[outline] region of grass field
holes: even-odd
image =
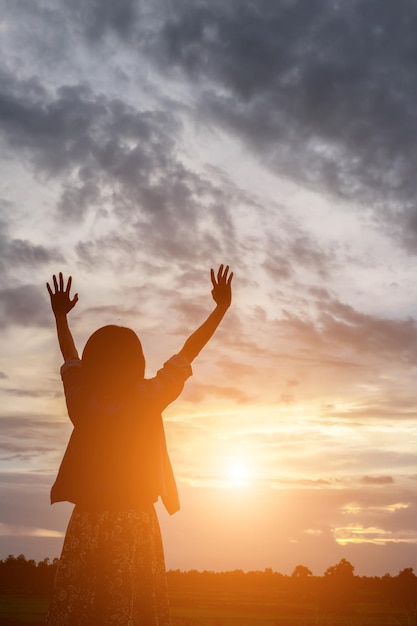
[[[350,612],[345,614],[319,614],[313,605],[305,603],[296,603],[282,602],[255,594],[223,594],[183,592],[171,594],[172,626],[417,626],[417,606],[407,611],[402,606],[395,610],[373,604],[360,605],[351,607]],[[23,595],[0,595],[0,626],[34,626],[42,624],[47,610],[48,599]]]
[[[32,626],[36,624],[42,624],[47,610],[48,602],[48,598],[13,595],[0,595],[0,625],[5,626],[8,624],[29,624]]]

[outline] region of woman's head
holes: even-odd
[[[104,392],[114,390],[114,391],[127,389],[144,378],[145,366],[145,361],[140,341],[135,332],[129,328],[113,325],[101,327],[91,335],[84,348],[82,356],[82,365],[88,382],[95,387],[101,388]]]

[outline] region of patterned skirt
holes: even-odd
[[[169,608],[164,556],[159,524],[153,506],[146,510],[108,511],[92,512],[75,507],[69,523],[56,576],[54,591],[45,624],[51,626],[170,626]]]

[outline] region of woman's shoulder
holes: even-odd
[[[74,368],[81,368],[81,361],[80,359],[76,357],[72,357],[72,358],[66,360],[60,369],[61,376],[62,376],[67,372],[71,370],[75,372]]]
[[[81,383],[83,375],[83,369],[81,366],[81,360],[78,358],[72,358],[67,360],[66,360],[60,369],[61,378],[64,384],[65,389],[71,386],[77,385],[77,386]]]
[[[145,379],[141,385],[141,391],[145,398],[151,401],[154,400],[159,402],[165,406],[174,400],[178,396],[182,389],[186,380],[192,375],[192,369],[190,363],[182,356],[178,355],[174,355],[164,363],[163,367],[159,369],[155,376],[149,379]]]
[[[159,369],[154,377],[150,379],[145,379],[145,383],[150,386],[151,386],[157,382],[164,384],[183,382],[192,375],[192,369],[188,360],[181,355],[175,354],[164,363],[162,368]]]
[[[161,369],[157,372],[157,376],[160,375],[164,375],[175,376],[182,379],[184,381],[192,375],[192,368],[190,363],[184,356],[179,354],[175,354],[166,361]]]

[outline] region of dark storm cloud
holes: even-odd
[[[105,35],[110,33],[115,35],[123,41],[130,37],[134,31],[136,22],[140,15],[140,6],[142,3],[137,0],[118,0],[118,3],[111,0],[91,0],[87,2],[78,0],[74,0],[70,3],[62,3],[66,14],[76,20],[83,29],[86,37],[93,42],[100,39]]]
[[[69,25],[58,2],[45,0],[36,1],[28,0],[21,0],[17,3],[12,0],[3,0],[2,5],[6,5],[2,12],[4,18],[2,35],[0,46],[5,42],[2,52],[4,65],[8,62],[16,62],[16,69],[20,71],[24,68],[26,60],[47,65],[49,71],[66,57],[71,41]],[[12,44],[9,49],[7,45],[8,35]]]
[[[137,111],[120,100],[94,94],[87,85],[63,86],[49,93],[36,79],[20,80],[8,75],[3,75],[0,85],[0,131],[7,149],[26,155],[36,170],[49,176],[66,175],[59,207],[65,217],[81,218],[88,206],[99,202],[104,187],[113,194],[115,203],[120,202],[119,210],[133,202],[140,203],[149,211],[163,210],[167,199],[164,185],[165,177],[170,176],[173,193],[185,197],[188,191],[185,171],[178,165],[173,157],[173,136],[176,125],[171,115],[155,111]]]
[[[71,47],[78,43],[80,35],[92,45],[108,35],[113,35],[121,41],[126,41],[137,25],[137,19],[141,16],[140,3],[136,0],[119,0],[115,3],[111,0],[38,0],[34,2],[30,0],[22,0],[16,3],[11,0],[5,0],[7,8],[7,29],[12,31],[13,38],[17,44],[17,55],[22,48],[29,49],[32,57],[45,64],[60,61],[65,61]],[[25,22],[30,24],[30,28],[22,27]]]
[[[0,86],[0,131],[7,150],[25,155],[37,172],[64,180],[57,210],[65,219],[80,220],[90,210],[95,209],[103,215],[113,212],[124,222],[123,232],[97,242],[97,254],[102,258],[103,249],[113,249],[115,254],[131,256],[132,249],[137,251],[139,234],[142,248],[158,248],[167,261],[187,250],[206,255],[208,251],[232,250],[234,245],[234,225],[230,214],[231,208],[237,201],[246,201],[247,197],[225,180],[216,185],[206,176],[188,170],[179,160],[176,153],[176,143],[182,129],[171,112],[138,110],[117,99],[94,94],[87,85],[63,86],[49,93],[36,79],[23,80],[4,74]],[[80,242],[77,250],[81,261],[87,264],[94,263],[95,254],[93,242]],[[201,228],[197,221],[206,214],[210,214],[211,229]],[[28,254],[23,242],[15,242],[14,247]]]
[[[111,52],[109,41],[115,39],[119,47],[139,62],[143,54],[164,74],[189,82],[194,99],[194,112],[208,124],[218,125],[239,138],[275,172],[337,196],[371,205],[375,221],[410,250],[417,251],[416,167],[417,163],[417,119],[415,74],[417,5],[411,0],[396,3],[386,0],[319,1],[289,0],[278,3],[248,0],[210,0],[149,3],[127,0],[118,3],[74,0],[70,3],[21,3],[20,9],[8,4],[17,34],[23,37],[23,14],[45,26],[31,34],[30,45],[45,60],[82,42],[96,60]],[[124,186],[126,195],[155,213],[194,195],[196,184],[173,157],[169,114],[161,120],[89,91],[88,87],[61,87],[54,96],[35,78],[24,81],[3,73],[0,83],[0,118],[9,146],[26,152],[48,172],[79,166],[81,171],[66,184],[60,204],[63,212],[81,215],[87,205],[99,201],[102,179]],[[168,176],[176,192],[160,182],[150,184],[150,171]],[[157,143],[143,150],[144,127]],[[126,199],[116,188],[116,198],[122,207]],[[283,263],[281,272],[289,271]]]
[[[377,210],[375,220],[389,223],[389,232],[399,237],[410,250],[417,251],[417,223],[414,199],[417,195],[415,171],[417,163],[417,128],[415,66],[417,43],[415,36],[417,6],[410,0],[395,4],[388,0],[356,0],[352,2],[290,0],[278,3],[233,0],[229,2],[211,1],[191,2],[187,0],[175,4],[175,8],[142,47],[157,61],[162,70],[175,71],[197,85],[196,96],[200,113],[239,137],[274,171],[340,197],[371,204]]]

